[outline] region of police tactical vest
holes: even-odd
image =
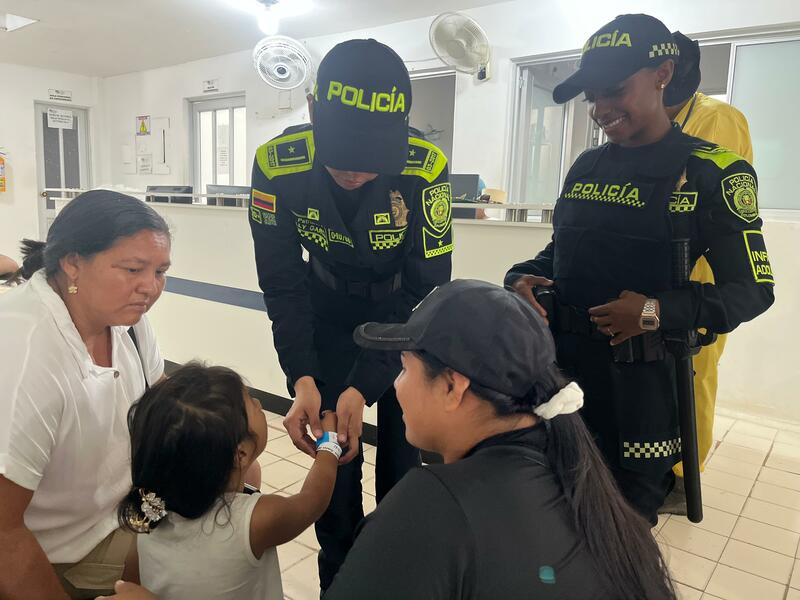
[[[700,142],[673,128],[661,141],[644,147],[624,148],[609,143],[583,153],[570,169],[554,212],[554,280],[561,302],[586,309],[617,298],[622,291],[629,290],[651,296],[655,293],[671,289],[672,273],[671,265],[673,230],[669,207],[673,192],[691,153]]]

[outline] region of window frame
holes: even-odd
[[[217,142],[216,111],[228,109],[230,117],[228,148],[229,171],[231,181],[228,185],[238,185],[233,182],[235,170],[234,109],[241,108],[247,109],[246,96],[244,92],[241,93],[219,95],[212,98],[208,97],[189,99],[190,134],[189,144],[192,170],[191,179],[195,195],[207,193],[202,188],[202,174],[201,163],[202,157],[200,145],[200,114],[206,112],[212,112],[213,165],[213,184],[217,184],[217,170],[216,166]],[[205,197],[193,198],[194,203],[206,204]],[[248,157],[244,157],[246,171],[249,164]],[[248,181],[242,185],[250,185]]]

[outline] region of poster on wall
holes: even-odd
[[[73,112],[69,110],[64,110],[48,107],[47,114],[48,127],[55,129],[73,129]]]
[[[152,154],[147,155],[141,155],[137,156],[137,168],[138,174],[153,174],[153,167]]]
[[[151,134],[151,118],[148,114],[148,116],[136,116],[136,136],[147,136]]]
[[[71,90],[49,89],[48,94],[49,100],[54,101],[72,102],[72,98],[73,94]]]

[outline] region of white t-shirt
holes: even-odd
[[[116,516],[117,505],[130,489],[130,442],[126,419],[129,407],[145,390],[142,362],[149,382],[154,383],[162,376],[164,367],[152,329],[144,316],[134,328],[141,352],[142,361],[125,327],[112,327],[112,368],[95,366],[62,300],[48,284],[43,271],[39,271],[27,282],[0,297],[0,475],[35,493],[23,518],[52,563],[69,563],[78,561],[118,526]]]
[[[141,583],[161,600],[283,600],[281,577],[276,547],[267,549],[259,560],[253,555],[250,544],[250,523],[252,512],[261,494],[232,494],[227,497],[230,504],[230,513],[219,503],[201,518],[190,520],[171,512],[150,534],[137,535]]]

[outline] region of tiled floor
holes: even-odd
[[[770,427],[747,420],[718,415],[715,427],[716,444],[703,475],[704,521],[694,525],[683,517],[670,516],[661,519],[654,532],[665,556],[682,600],[800,600],[800,427],[789,429]],[[265,492],[287,494],[298,492],[311,461],[292,445],[281,425],[281,417],[267,413],[270,437],[265,454],[260,457]],[[319,598],[316,553],[319,547],[312,527],[294,541],[278,548],[285,597],[291,600],[315,600]],[[367,447],[365,454],[363,499],[366,513],[374,509],[374,447]]]

